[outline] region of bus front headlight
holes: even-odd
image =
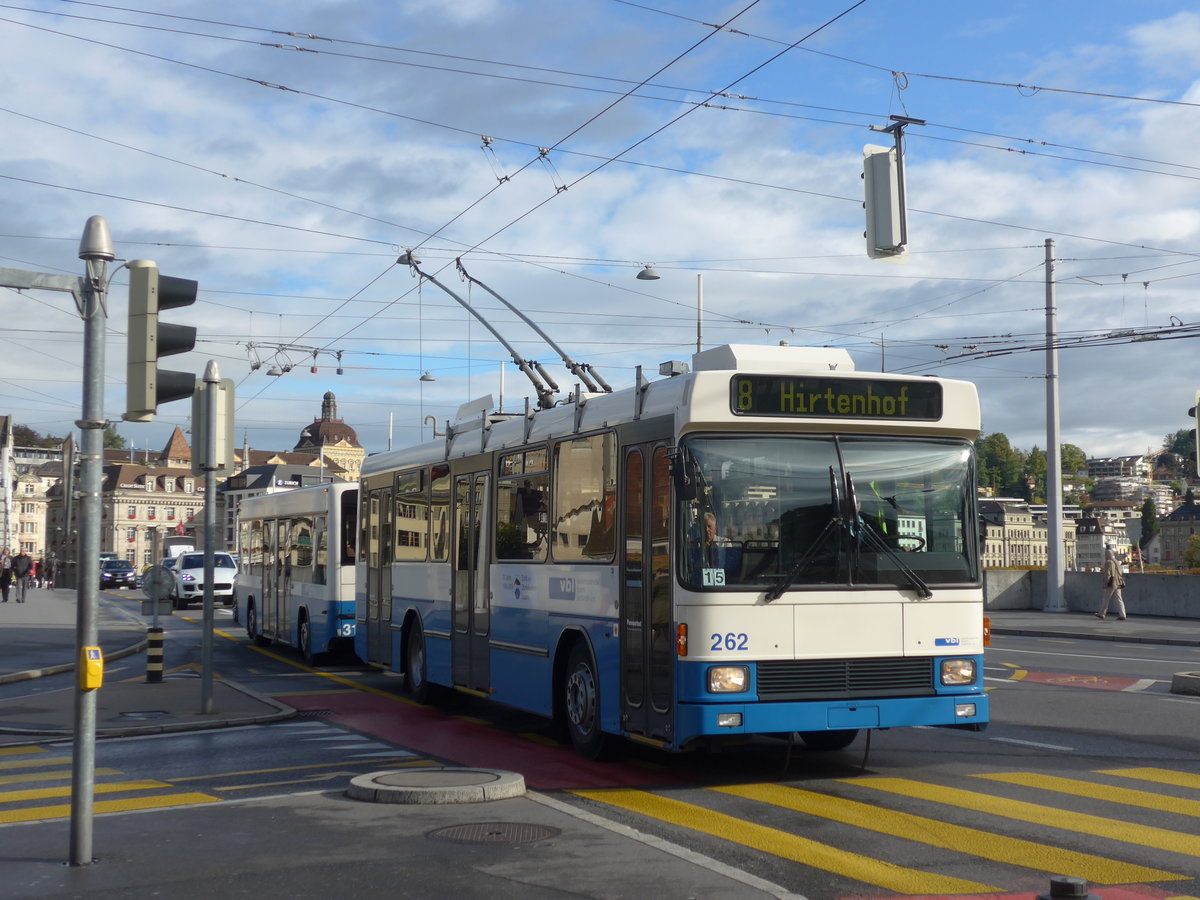
[[[727,693],[744,692],[748,690],[749,680],[748,666],[715,666],[708,669],[708,692],[713,693]]]
[[[941,666],[940,680],[942,685],[966,685],[976,683],[976,661],[971,658],[942,659]]]

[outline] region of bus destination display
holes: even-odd
[[[731,410],[741,415],[936,421],[942,417],[942,387],[938,382],[840,378],[836,377],[738,374],[731,379]]]

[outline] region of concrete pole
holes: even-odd
[[[1065,575],[1064,570],[1063,509],[1061,483],[1061,444],[1059,402],[1059,382],[1057,353],[1056,306],[1054,279],[1053,239],[1045,239],[1046,345],[1046,451],[1047,532],[1048,542],[1046,596],[1044,611],[1065,611],[1064,594]]]
[[[217,428],[220,377],[216,361],[210,360],[206,366],[203,378],[205,395],[204,414],[206,419],[204,457],[204,481],[205,487],[204,510],[204,568],[205,586],[203,598],[203,616],[201,662],[201,714],[211,714],[213,710],[213,686],[212,667],[214,612],[214,584],[215,574],[214,555],[216,551],[216,500]]]

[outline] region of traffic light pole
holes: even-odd
[[[76,662],[81,667],[84,648],[98,646],[97,612],[99,581],[100,526],[102,514],[103,431],[105,424],[103,405],[103,381],[106,325],[107,319],[105,273],[107,267],[104,259],[86,259],[88,274],[84,281],[81,313],[84,324],[84,375],[82,417],[76,424],[81,430],[79,497],[79,556],[77,572]],[[76,683],[71,809],[70,862],[73,867],[92,863],[92,830],[94,807],[94,776],[97,693]]]
[[[84,649],[98,646],[97,609],[99,585],[99,560],[102,506],[103,430],[106,425],[103,405],[107,275],[107,263],[116,258],[106,222],[100,215],[88,218],[79,247],[79,258],[85,260],[86,276],[74,277],[0,267],[0,286],[21,290],[48,290],[72,293],[84,326],[84,369],[81,417],[75,424],[81,429],[77,575],[76,654],[77,675],[74,714],[69,864],[75,866],[92,864],[92,822],[94,811],[94,770],[97,697],[95,688],[83,686]],[[70,509],[74,497],[64,496],[65,508]]]

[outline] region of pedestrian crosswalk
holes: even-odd
[[[203,805],[286,789],[307,789],[330,786],[349,777],[378,768],[394,768],[432,764],[430,760],[364,736],[333,729],[321,722],[297,722],[281,725],[271,734],[299,752],[291,764],[266,765],[243,770],[213,770],[201,764],[199,772],[189,771],[186,762],[171,760],[171,774],[153,773],[159,777],[132,777],[120,768],[98,766],[93,769],[93,811],[95,815]],[[62,754],[60,746],[31,744],[0,747],[0,826],[70,818],[71,810],[72,756]],[[162,769],[162,761],[146,765]]]
[[[38,745],[0,747],[0,825],[68,818],[71,814],[71,756],[52,755],[46,748]],[[154,779],[106,780],[124,774],[112,768],[98,767],[95,771],[93,814],[101,814],[193,805],[220,801],[218,797],[203,792],[174,790],[172,784]]]
[[[749,848],[775,860],[795,863],[854,882],[904,895],[987,894],[1026,890],[1033,879],[1064,874],[1083,878],[1093,885],[1174,885],[1183,890],[1153,888],[1147,896],[1187,897],[1200,873],[1200,838],[1195,820],[1200,814],[1200,775],[1161,768],[1142,767],[1060,775],[1001,771],[969,773],[927,781],[900,777],[866,776],[821,782],[819,788],[776,783],[743,783],[658,791],[605,789],[571,791],[576,796],[652,820],[650,828],[663,829],[685,843],[687,832],[717,838],[735,855]]]

